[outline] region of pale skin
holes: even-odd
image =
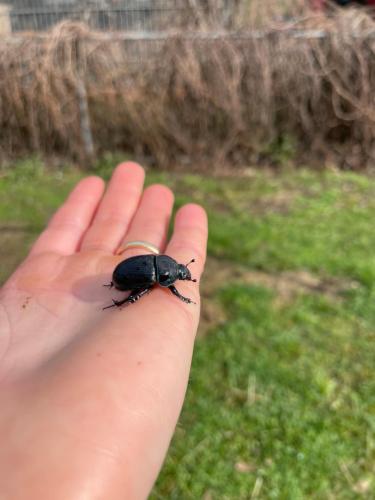
[[[138,164],[126,163],[117,167],[106,189],[100,177],[87,177],[78,184],[33,246],[29,255],[1,289],[0,296],[0,499],[86,500],[97,499],[115,500],[147,498],[161,468],[181,410],[187,385],[195,335],[199,319],[199,283],[177,281],[176,286],[182,294],[192,299],[196,304],[185,304],[167,290],[157,287],[137,302],[124,308],[101,310],[114,299],[124,298],[124,294],[101,286],[109,282],[115,265],[125,258],[147,252],[141,249],[130,249],[118,257],[114,252],[124,241],[147,240],[181,263],[196,259],[190,267],[193,278],[200,279],[206,256],[207,222],[205,211],[196,204],[185,205],[176,213],[173,235],[167,243],[167,231],[173,204],[173,194],[166,186],[155,185],[143,190],[144,172]]]

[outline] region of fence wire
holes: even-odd
[[[59,2],[48,0],[18,0],[8,4],[0,4],[0,35],[4,33],[30,31],[43,31],[48,30],[60,22],[68,20],[81,22],[85,22],[91,29],[105,31],[164,31],[178,26],[181,21],[187,14],[186,3],[179,0],[113,0],[81,1],[67,0]]]

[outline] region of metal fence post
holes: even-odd
[[[90,118],[87,93],[84,76],[83,65],[82,49],[81,45],[83,41],[77,37],[76,44],[76,63],[77,67],[76,76],[77,76],[76,89],[78,103],[79,117],[79,124],[85,159],[90,162],[93,160],[95,151]]]

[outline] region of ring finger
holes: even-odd
[[[169,223],[173,206],[174,198],[172,191],[164,185],[152,185],[145,190],[142,196],[140,204],[132,221],[129,229],[119,247],[120,251],[127,243],[137,241],[144,241],[158,248],[160,252],[163,252],[166,245],[167,235]],[[137,247],[127,249],[121,253],[122,259],[126,254],[126,258],[131,256],[150,252],[147,248]]]

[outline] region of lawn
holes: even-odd
[[[249,169],[239,177],[207,177],[202,175],[148,171],[148,183],[165,182],[177,192],[177,206],[192,199],[204,205],[209,214],[210,228],[208,265],[202,281],[203,312],[186,401],[168,457],[151,497],[155,499],[328,499],[375,498],[375,381],[374,370],[375,348],[375,179],[358,174],[331,172],[318,173],[303,169],[278,173]],[[27,248],[82,173],[72,168],[46,169],[38,160],[29,160],[2,169],[0,179],[0,281],[4,280],[26,253]],[[108,179],[114,162],[108,158],[93,169]]]

